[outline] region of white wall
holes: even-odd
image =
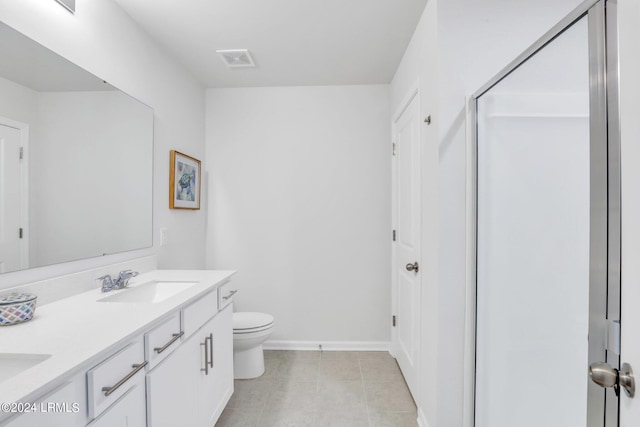
[[[169,245],[159,248],[157,241],[153,249],[132,252],[0,276],[0,288],[151,254],[157,254],[160,268],[204,268],[204,234],[206,211],[172,211],[168,209],[169,151],[175,149],[200,159],[204,159],[204,92],[200,84],[156,45],[119,7],[109,0],[78,2],[75,16],[69,13],[54,1],[32,0],[15,1],[0,0],[0,20],[145,103],[155,110],[154,137],[154,237],[158,236],[159,227],[166,227],[169,231]]]
[[[267,88],[207,89],[207,160],[210,172],[208,197],[207,268],[238,269],[234,282],[239,291],[235,300],[237,311],[263,311],[275,315],[276,325],[272,341],[310,341],[321,344],[333,341],[388,342],[390,338],[390,118],[387,85],[368,86],[282,87]]]

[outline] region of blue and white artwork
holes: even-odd
[[[177,175],[176,173],[177,185],[175,186],[176,196],[175,194],[176,200],[195,202],[197,193],[196,182],[197,184],[197,171],[195,167],[179,161],[177,161]]]
[[[178,152],[172,149],[171,155],[170,190],[170,200],[169,207],[172,209],[200,209],[201,162],[197,159]]]

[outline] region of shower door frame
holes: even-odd
[[[467,100],[467,242],[467,278],[465,334],[465,373],[463,427],[475,427],[476,298],[477,284],[477,200],[478,158],[477,154],[478,122],[478,99],[555,39],[573,24],[586,16],[588,20],[590,93],[590,212],[589,332],[589,362],[605,361],[618,370],[620,366],[620,248],[621,243],[620,176],[620,135],[618,81],[617,13],[617,0],[586,0],[471,96]],[[619,426],[619,399],[611,389],[601,389],[589,380],[587,427],[606,426]],[[597,168],[594,159],[606,159],[607,169]]]

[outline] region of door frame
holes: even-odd
[[[29,222],[29,163],[28,159],[29,151],[29,134],[30,128],[28,124],[20,122],[0,115],[0,124],[9,127],[19,130],[20,134],[20,143],[23,150],[23,157],[20,169],[20,222],[24,232],[23,237],[20,243],[20,268],[25,269],[29,267],[29,240],[30,230],[28,226]]]
[[[590,246],[590,331],[596,329],[601,331],[602,341],[589,341],[589,361],[606,361],[619,369],[620,321],[620,145],[618,94],[617,11],[615,7],[616,0],[586,0],[540,38],[472,95],[466,98],[466,268],[463,409],[463,427],[475,427],[475,399],[477,238],[477,100],[558,36],[579,19],[587,16],[589,21],[590,113],[591,157],[597,156],[607,158],[607,170],[596,170],[591,166],[591,215]],[[618,425],[619,401],[605,398],[603,394],[595,394],[591,391],[595,385],[589,380],[589,400],[606,400],[601,407],[589,403],[589,417],[603,419],[607,416],[606,425]],[[605,14],[605,4],[614,6],[609,14]],[[617,336],[617,342],[611,340],[612,335]],[[607,397],[613,396],[613,392],[607,391]],[[591,413],[597,407],[597,414]]]
[[[392,207],[391,224],[392,232],[398,230],[398,214],[397,209],[398,203],[397,198],[398,196],[396,187],[398,177],[397,158],[394,154],[394,145],[397,131],[396,126],[397,122],[410,105],[412,101],[418,102],[418,111],[421,111],[420,81],[418,78],[409,88],[392,117],[391,130],[391,136],[392,144],[390,148],[392,154],[391,159],[391,177],[392,181],[391,192]],[[398,266],[396,242],[392,234],[391,249],[391,312],[392,316],[397,316],[398,312],[398,279],[397,270]],[[391,330],[391,339],[390,354],[395,358],[397,358],[399,347],[397,328],[393,326],[390,318]],[[421,365],[420,361],[421,343],[417,342],[418,357],[416,358],[418,377],[415,382],[421,388]],[[422,161],[418,162],[418,174],[421,181],[422,173]],[[418,140],[421,141],[422,133],[421,126],[418,126]],[[416,327],[421,328],[421,313],[418,311],[419,320]],[[422,155],[421,144],[419,143],[419,149],[417,154],[421,160]],[[419,265],[423,265],[422,258],[422,248],[420,250]],[[421,234],[417,238],[420,245],[422,246]],[[417,285],[421,288],[422,274],[418,279],[421,284]],[[413,396],[416,401],[419,396]],[[421,337],[420,330],[417,337]],[[412,392],[418,394],[420,390]]]

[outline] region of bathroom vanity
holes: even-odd
[[[63,426],[155,427],[164,426],[213,426],[233,393],[232,289],[229,281],[233,271],[160,270],[139,275],[131,280],[128,288],[103,294],[99,288],[60,300],[37,308],[34,320],[0,329],[0,427]]]

